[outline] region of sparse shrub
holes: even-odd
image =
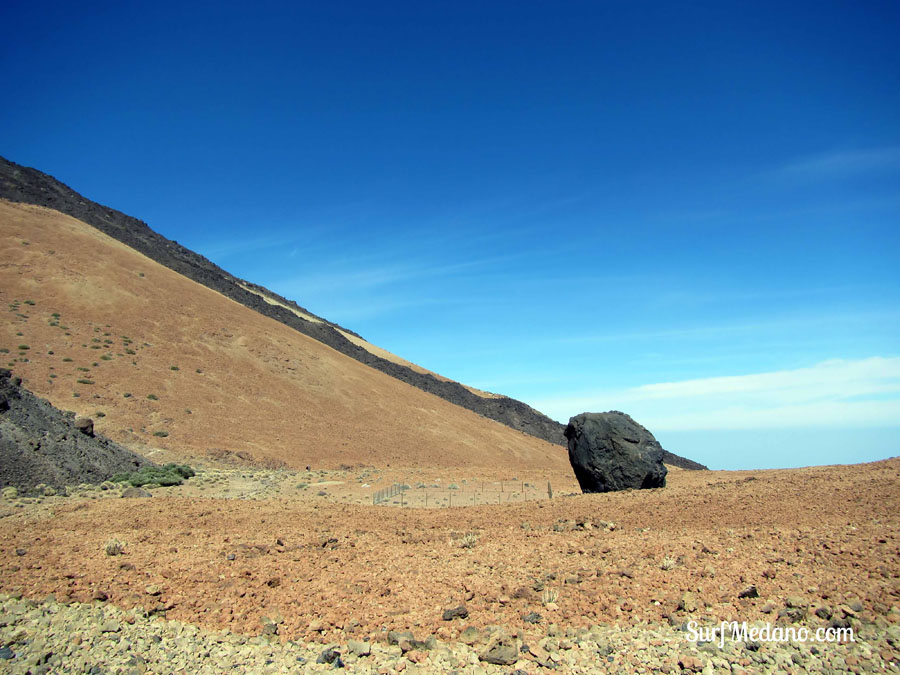
[[[111,556],[116,556],[121,554],[124,550],[125,544],[119,540],[114,538],[106,542],[105,549],[106,555]]]
[[[180,370],[179,366],[175,365],[171,365],[173,366],[170,366],[170,370],[174,371],[178,371]]]
[[[296,489],[303,490],[308,488],[308,483],[301,482],[296,485]]]
[[[77,367],[77,370],[83,372],[89,372],[90,369],[86,367]]]
[[[77,383],[82,384],[89,385],[93,385],[94,381],[89,379],[83,378],[77,379]]]
[[[168,436],[170,434],[166,431],[164,431],[160,430],[162,431],[157,431],[153,433],[154,436],[163,438]]]
[[[131,398],[132,396],[133,395],[129,392],[127,392],[123,394],[124,399],[125,398]]]
[[[9,486],[2,489],[2,498],[10,500],[18,498],[18,491],[16,487],[12,486]]]
[[[65,357],[61,360],[64,362],[72,362],[73,360],[73,359],[69,357]]]
[[[25,304],[32,306],[36,305],[34,304],[36,303],[32,300],[25,300],[24,303]]]
[[[18,347],[19,350],[29,350],[30,348],[30,346],[26,344],[22,344],[18,345]]]
[[[477,543],[479,538],[476,532],[466,532],[459,541],[460,548],[470,549],[474,548]]]
[[[4,353],[5,354],[9,353],[9,349],[5,348],[0,348],[0,353]]]
[[[547,588],[543,591],[541,600],[543,605],[547,605],[549,604],[556,603],[559,593],[557,589]]]
[[[151,393],[147,395],[147,399],[156,401],[158,398],[156,395]]]
[[[101,355],[101,360],[107,361],[112,360],[112,357],[109,355],[103,355],[102,357]]]
[[[676,566],[677,560],[670,556],[665,556],[662,561],[660,566],[662,570],[667,571],[672,569]]]

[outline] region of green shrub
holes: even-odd
[[[170,366],[170,370],[175,371],[176,371],[180,370],[179,366],[173,365],[174,366]]]
[[[69,357],[66,357],[61,360],[64,362],[72,362],[73,360],[73,359]]]
[[[77,383],[82,384],[89,385],[93,385],[94,381],[89,379],[81,378],[77,380]]]
[[[153,434],[154,436],[163,438],[168,436],[170,434],[166,431],[164,431],[160,430],[162,431],[157,431]]]
[[[158,398],[156,395],[151,393],[147,395],[147,399],[156,401]]]
[[[154,484],[164,486],[180,485],[187,479],[196,475],[193,469],[186,465],[179,465],[170,463],[163,466],[146,466],[135,472],[120,474],[113,477],[113,482],[126,482],[135,487],[142,487]]]
[[[25,344],[21,344],[17,346],[19,350],[29,350],[30,348],[30,346]]]

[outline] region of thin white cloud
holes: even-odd
[[[900,166],[900,146],[889,146],[860,150],[839,151],[819,154],[801,158],[780,168],[775,173],[781,177],[794,180],[820,180],[837,178]]]
[[[900,427],[900,357],[872,357],[867,359],[825,361],[811,367],[763,373],[650,384],[617,391],[589,393],[534,402],[537,408],[562,421],[582,411],[625,410],[651,429],[666,430],[761,429],[797,427]]]

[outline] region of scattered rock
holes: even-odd
[[[539,613],[533,611],[524,615],[522,618],[525,623],[536,624],[540,622],[542,617]]]
[[[698,607],[696,599],[693,593],[689,591],[683,593],[678,605],[678,609],[685,611],[685,612],[692,613],[697,611]]]
[[[456,607],[444,610],[442,617],[444,621],[451,621],[458,618],[463,619],[467,618],[469,615],[468,609],[463,604]]]
[[[76,418],[74,425],[76,429],[85,435],[90,437],[94,437],[94,423],[92,419],[88,417]]]
[[[340,653],[335,647],[328,647],[320,653],[316,661],[319,664],[329,664],[339,668],[343,667],[343,664],[340,659]]]
[[[756,598],[760,597],[757,589],[755,585],[752,585],[741,591],[738,595],[738,598],[741,599],[747,598],[748,599]]]
[[[367,656],[371,653],[371,647],[370,643],[356,640],[350,640],[347,646],[349,651],[358,657]]]
[[[509,639],[503,639],[495,642],[479,654],[479,659],[484,662],[496,665],[504,665],[506,666],[514,664],[519,658],[519,649],[517,644],[513,641]]]

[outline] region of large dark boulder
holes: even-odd
[[[565,432],[568,443],[569,460],[583,492],[587,493],[616,491],[620,490],[664,487],[667,470],[663,462],[663,449],[650,432],[626,414],[616,411],[602,413],[583,413],[571,418]]]

